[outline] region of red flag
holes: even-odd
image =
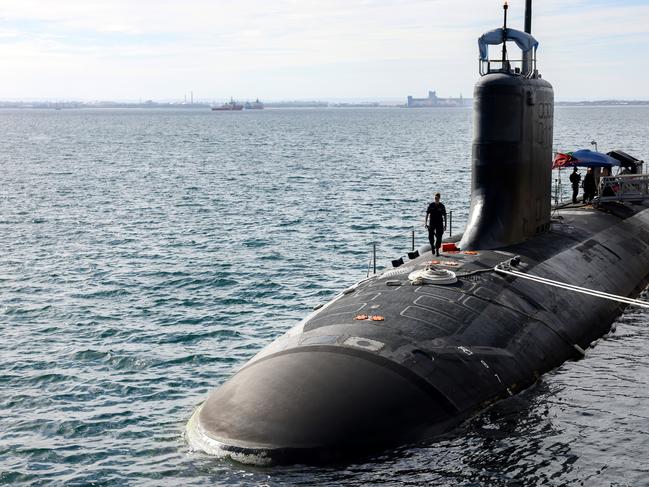
[[[556,153],[553,163],[552,169],[558,169],[567,167],[573,165],[578,160],[569,154],[560,153]]]

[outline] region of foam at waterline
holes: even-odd
[[[228,459],[244,464],[262,466],[268,466],[273,462],[266,452],[261,450],[254,452],[247,453],[227,450],[227,445],[211,438],[205,433],[204,428],[199,424],[198,417],[204,404],[201,404],[192,415],[187,424],[185,432],[191,451],[200,451],[216,457],[220,459]]]

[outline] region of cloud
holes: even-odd
[[[384,79],[377,83],[376,75],[394,80],[392,91],[382,96],[397,96],[409,89],[437,88],[441,92],[469,92],[476,75],[476,38],[482,32],[501,24],[500,1],[468,0],[332,0],[328,1],[312,0],[264,2],[256,0],[198,0],[80,1],[4,0],[0,5],[0,61],[10,75],[0,82],[0,97],[69,96],[85,92],[89,82],[108,97],[129,98],[140,94],[129,94],[128,85],[154,87],[150,97],[168,97],[197,85],[207,96],[216,97],[250,84],[248,79],[242,84],[239,77],[254,77],[260,87],[254,96],[290,98],[295,86],[314,85],[313,97],[326,97],[346,90],[349,96],[389,89]],[[649,18],[649,7],[641,2],[624,2],[569,0],[544,0],[535,7],[534,32],[541,42],[540,64],[546,75],[558,75],[560,83],[576,93],[585,93],[568,75],[568,66],[578,66],[589,77],[600,67],[626,63],[649,38],[644,19]],[[524,0],[511,0],[510,25],[522,26]],[[348,70],[359,65],[359,74],[349,86],[344,84],[348,76],[336,75],[336,68]],[[634,74],[645,76],[649,73],[636,62]],[[154,88],[162,78],[178,83],[160,82],[169,93]],[[291,73],[293,82],[276,74],[281,70]],[[314,84],[313,73],[318,71],[325,79]],[[426,79],[411,68],[419,63]],[[47,78],[61,81],[48,83]]]

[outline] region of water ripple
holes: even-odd
[[[295,324],[313,308],[365,275],[372,242],[377,241],[380,267],[409,250],[412,227],[416,229],[416,246],[427,242],[421,223],[425,206],[434,191],[441,190],[457,231],[468,218],[471,145],[471,111],[441,110],[276,110],[220,116],[201,111],[91,110],[67,111],[5,110],[0,118],[2,183],[0,191],[0,412],[0,483],[99,485],[351,485],[644,485],[649,477],[646,455],[649,441],[649,360],[644,352],[649,336],[649,315],[643,310],[628,310],[618,321],[616,331],[589,351],[585,360],[567,363],[528,390],[477,415],[437,442],[398,449],[349,465],[322,467],[245,468],[189,450],[183,436],[185,423],[197,405],[260,348]],[[557,108],[555,146],[564,149],[581,147],[595,137],[601,147],[622,148],[646,158],[648,108]],[[611,119],[624,130],[609,131]]]

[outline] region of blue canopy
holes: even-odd
[[[483,62],[488,60],[488,45],[498,45],[509,40],[514,41],[518,47],[522,50],[524,54],[538,47],[538,41],[528,33],[514,29],[508,28],[506,29],[498,28],[483,34],[478,40],[480,54],[480,58]]]
[[[592,151],[588,149],[582,149],[571,153],[571,156],[577,160],[568,165],[583,167],[606,167],[619,166],[620,162],[604,153]]]

